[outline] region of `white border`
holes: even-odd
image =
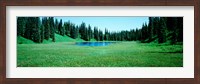
[[[6,48],[6,77],[9,78],[194,78],[194,6],[122,6],[105,6],[107,7],[99,6],[64,6],[66,7],[60,6],[53,7],[49,6],[6,6],[6,43],[7,41]],[[17,68],[16,55],[16,16],[184,16],[184,67],[153,67],[155,68],[149,67],[135,67],[131,68],[121,67],[97,67],[89,68],[85,67],[79,68],[68,67],[64,68],[64,67],[34,68]]]

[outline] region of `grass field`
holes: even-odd
[[[90,46],[79,46],[75,45],[74,46],[75,42],[54,42],[56,43],[38,44],[17,44],[17,66],[20,67],[182,67],[183,65],[183,46],[181,45],[173,45],[157,44],[151,43],[147,44],[135,42],[120,42],[112,44],[108,46],[88,47]]]

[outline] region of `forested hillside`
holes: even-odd
[[[62,21],[62,19],[58,21],[58,19],[54,19],[54,17],[17,17],[17,36],[21,38],[22,37],[33,41],[36,43],[43,43],[44,40],[51,40],[52,42],[56,42],[57,40],[55,34],[58,34],[64,37],[68,36],[69,37],[73,39],[82,39],[86,41],[91,41],[91,39],[95,39],[97,41],[138,41],[148,43],[152,42],[161,43],[165,43],[167,42],[171,44],[175,44],[178,42],[183,42],[183,17],[149,17],[149,22],[147,23],[143,23],[142,28],[130,29],[132,30],[112,31],[112,32],[108,30],[110,28],[105,28],[105,30],[101,30],[97,27],[91,27],[90,24],[85,24],[87,23],[82,22],[82,24],[73,24],[75,23],[69,21],[65,22]]]

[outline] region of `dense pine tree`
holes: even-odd
[[[48,21],[47,17],[44,17],[42,21],[42,22],[44,26],[44,38],[47,40],[49,40],[50,36],[50,30],[49,19]]]
[[[78,25],[76,25],[75,30],[75,38],[79,38],[79,29]]]
[[[32,24],[33,20],[32,22],[32,17],[31,17],[27,18],[27,19],[25,31],[24,37],[28,39],[33,40],[32,37],[32,27],[33,29],[32,25],[33,26]]]
[[[55,29],[55,33],[59,34],[58,28],[59,22],[58,24],[58,19],[55,19],[54,25]]]
[[[63,26],[65,30],[65,35],[70,36],[70,34],[72,26],[69,20],[68,22],[64,22],[64,26]]]
[[[77,32],[78,31],[75,25],[76,24],[71,24],[71,28],[70,37],[74,38],[75,39],[78,37]]]
[[[103,41],[103,33],[99,28],[99,40],[102,41]]]
[[[83,21],[82,24],[80,26],[79,31],[81,38],[82,39],[87,40],[86,35],[86,31],[87,33],[86,29],[86,25]]]
[[[99,37],[99,32],[97,27],[94,27],[94,39],[98,41],[100,40]]]
[[[40,27],[39,23],[40,21],[39,17],[28,17],[27,20],[25,31],[25,36],[26,38],[34,41],[35,42],[39,43],[40,41],[41,36],[40,35],[40,29],[39,25]]]
[[[52,41],[55,42],[55,24],[54,26],[55,22],[54,24],[54,18],[53,17],[49,17],[49,21],[50,29],[50,38],[52,38]]]
[[[158,36],[158,43],[162,43],[166,42],[166,34],[167,30],[166,19],[165,17],[160,17],[160,21],[159,24],[160,22],[159,27],[161,28],[158,28],[158,34],[157,32]]]
[[[87,30],[88,34],[88,40],[90,41],[93,37],[93,33],[90,25],[88,27],[88,32]]]
[[[39,43],[40,43],[41,38],[40,33],[40,24],[39,26],[40,21],[39,17],[34,17],[34,20],[33,25],[34,23],[33,32],[33,41]]]
[[[177,18],[176,17],[173,17],[169,18],[171,21],[171,23],[167,25],[174,25],[172,26],[168,26],[172,28],[168,28],[170,29],[169,32],[170,30],[169,34],[170,38],[169,37],[171,44],[176,44],[178,35],[177,36],[178,31],[177,27],[178,29]]]
[[[105,32],[104,36],[104,40],[107,41],[109,40],[109,33],[107,29],[105,27],[105,31],[104,34]]]
[[[148,41],[149,42],[151,42],[153,38],[153,31],[154,25],[153,24],[154,18],[153,17],[149,17],[148,32],[148,38],[149,36]]]
[[[160,26],[159,23],[160,20],[159,17],[155,17],[153,21],[154,28],[153,29],[153,34],[156,38],[158,34],[157,35],[159,27]]]
[[[45,28],[43,24],[41,24],[40,27],[40,33],[41,37],[40,42],[42,43],[44,39],[44,32],[45,34],[44,28]]]
[[[62,20],[61,18],[58,26],[58,30],[60,35],[64,36],[64,32],[65,32],[62,24]]]
[[[17,17],[17,36],[24,36],[26,28],[26,26],[27,18],[25,17]]]

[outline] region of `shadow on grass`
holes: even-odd
[[[176,51],[174,52],[147,52],[150,53],[184,53],[181,51]]]

